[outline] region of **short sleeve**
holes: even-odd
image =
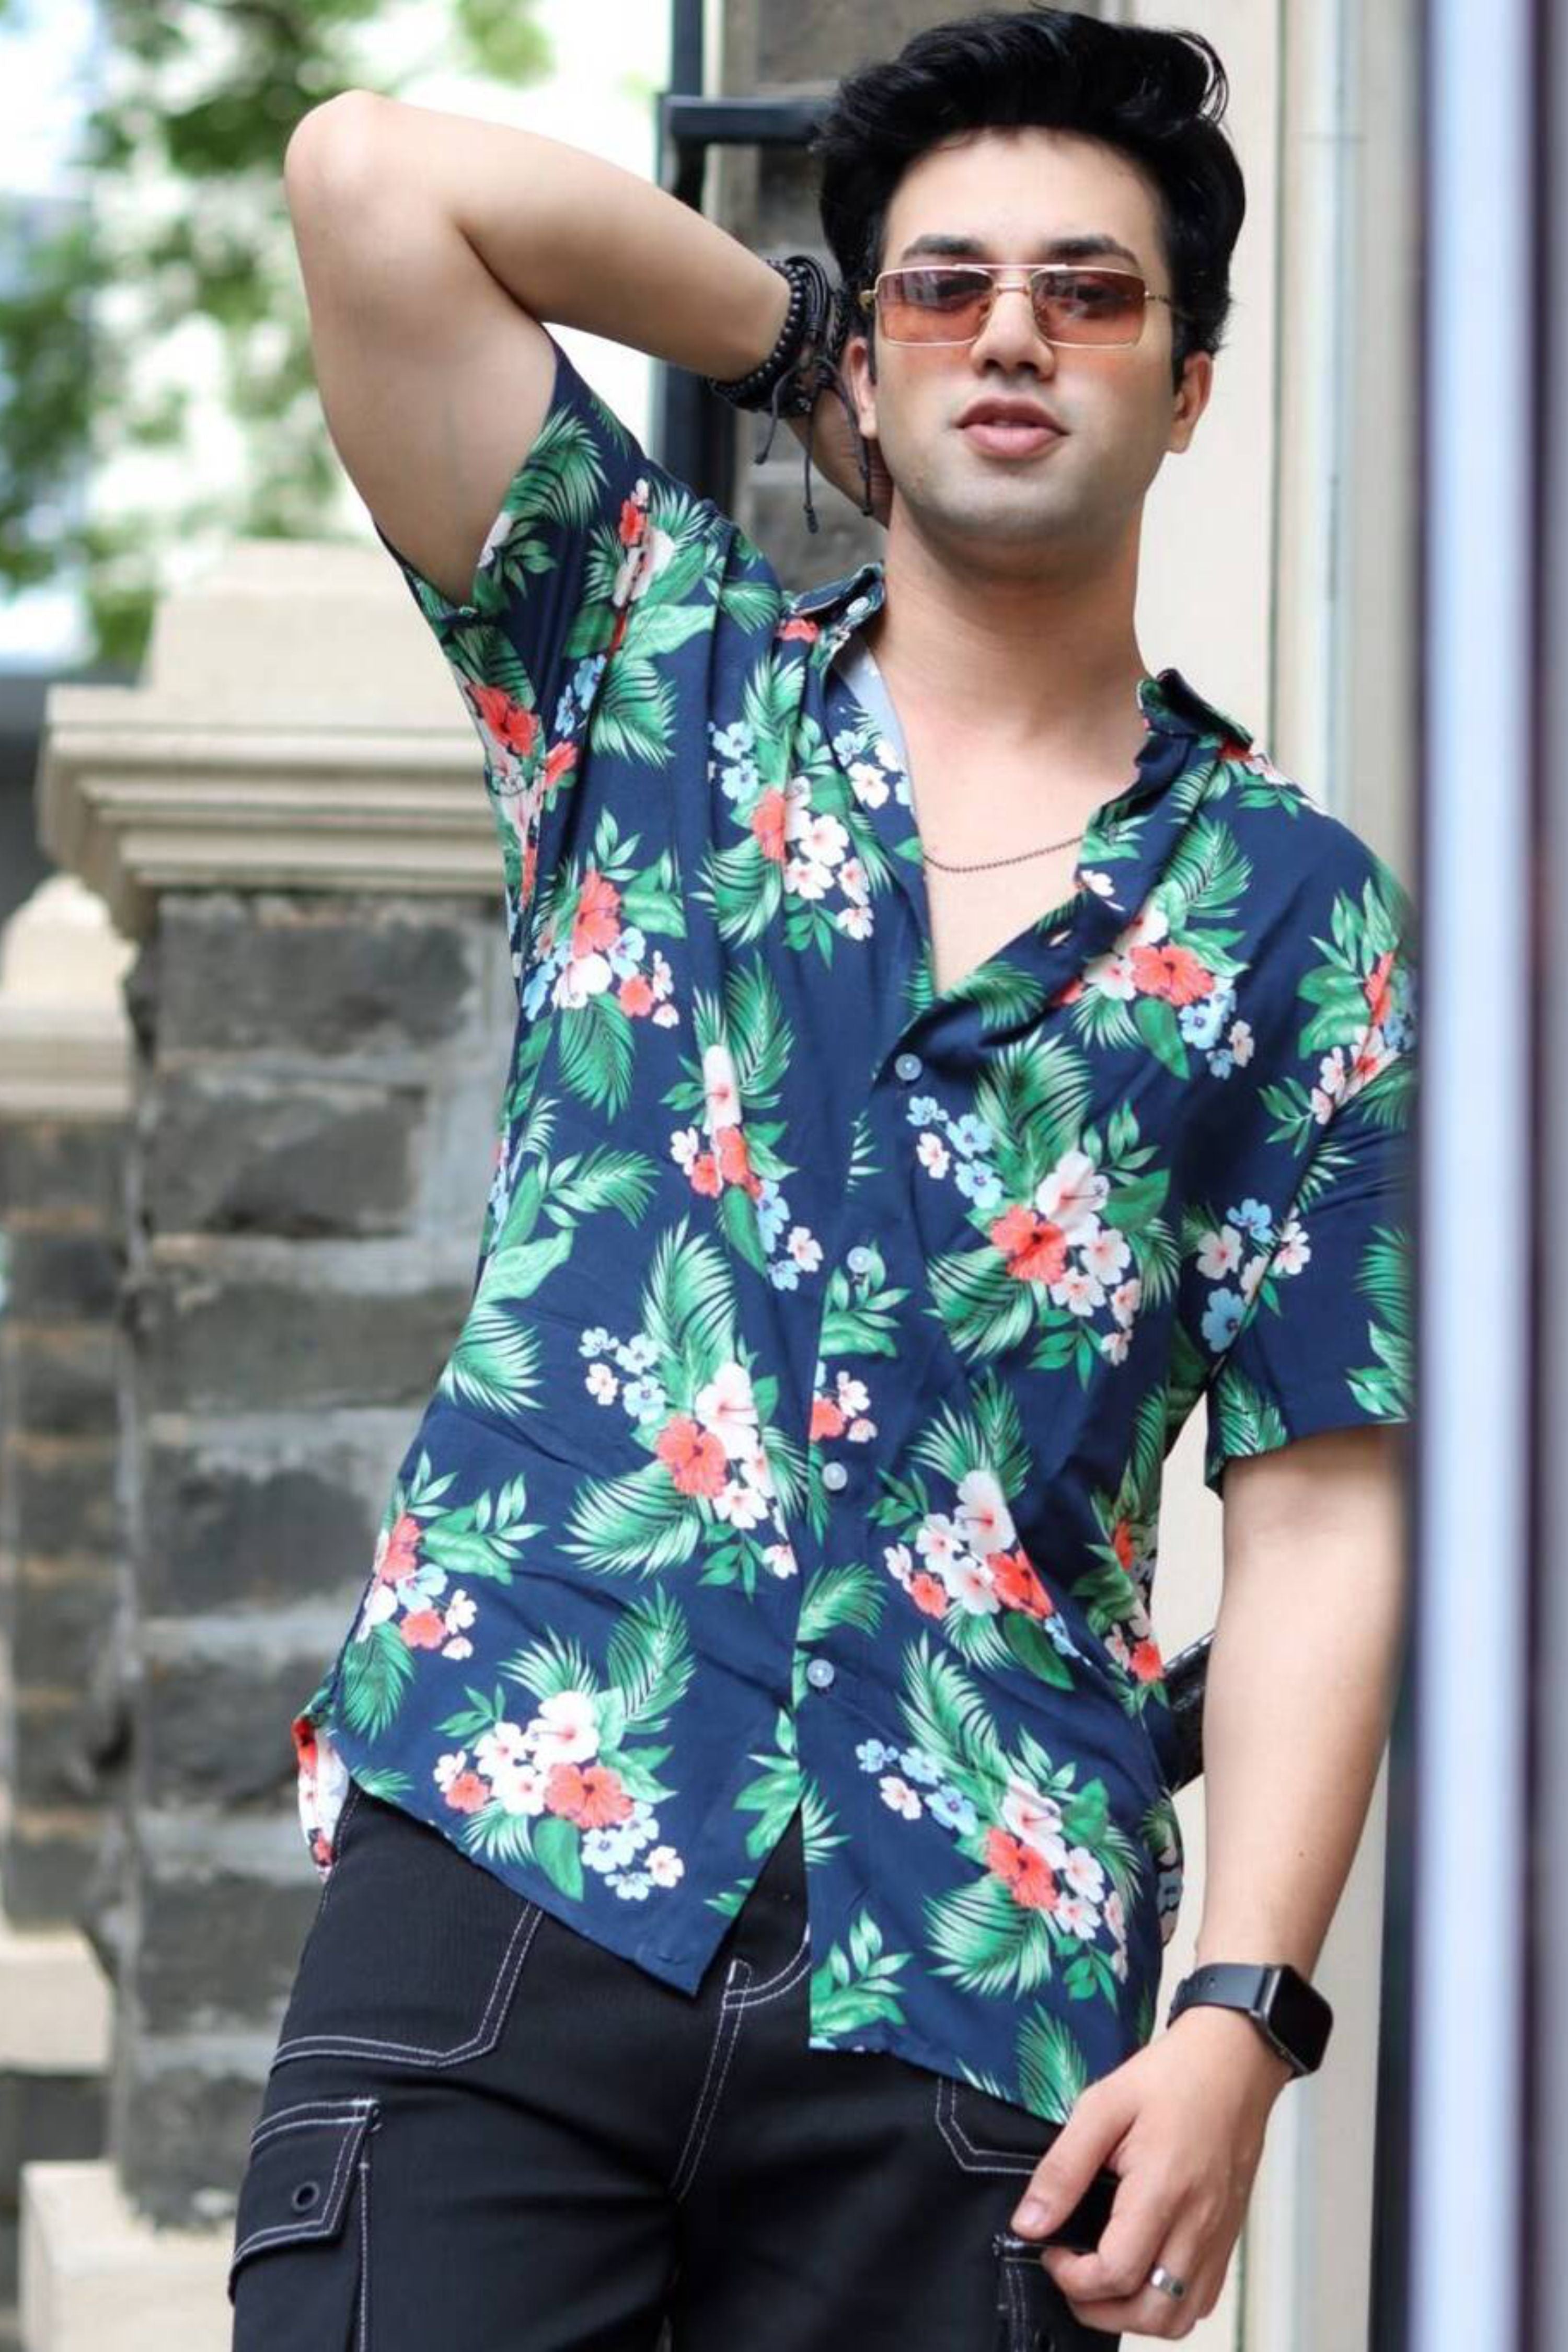
[[[711,625],[716,598],[708,593],[736,526],[655,462],[551,336],[556,361],[552,397],[538,435],[512,478],[480,551],[467,601],[455,604],[376,526],[451,669],[483,750],[485,782],[501,848],[514,969],[521,978],[529,918],[548,889],[569,838],[586,834],[588,751],[624,754],[657,768],[669,760],[668,685],[647,677],[650,657]]]
[[[1415,1081],[1415,919],[1410,900],[1390,870],[1368,850],[1370,867],[1360,894],[1339,893],[1329,935],[1313,942],[1321,953],[1301,980],[1300,993],[1313,1008],[1301,1034],[1315,1061],[1308,1074],[1274,1087],[1275,1106],[1287,1119],[1294,1109],[1317,1128],[1290,1204],[1277,1220],[1256,1198],[1240,1201],[1216,1245],[1241,1235],[1237,1274],[1211,1293],[1206,1338],[1224,1341],[1208,1380],[1205,1481],[1221,1492],[1226,1464],[1328,1429],[1409,1421],[1413,1410],[1413,1171],[1410,1153]]]

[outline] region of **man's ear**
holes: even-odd
[[[847,339],[840,359],[840,373],[854,404],[858,425],[866,440],[876,439],[876,396],[877,382],[874,350],[870,339],[864,333],[855,333]]]

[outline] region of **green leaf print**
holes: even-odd
[[[1066,2122],[1089,2083],[1088,2064],[1068,2023],[1037,2004],[1018,2033],[1017,2045],[1020,2086],[1025,2105],[1035,2114],[1054,2121]]]
[[[651,661],[627,652],[624,645],[605,667],[590,723],[589,740],[591,751],[658,769],[668,765],[673,755],[675,691],[672,680],[659,676]]]
[[[392,1623],[374,1624],[363,1639],[351,1637],[345,1648],[341,1689],[343,1717],[353,1731],[378,1738],[394,1719],[411,1683],[415,1670],[413,1655]]]
[[[605,1654],[608,1671],[623,1702],[627,1724],[647,1731],[658,1731],[685,1691],[694,1670],[685,1615],[673,1593],[658,1590],[629,1603],[618,1618]]]
[[[1179,1077],[1187,1077],[1190,1068],[1188,1053],[1181,1035],[1175,1010],[1167,1000],[1141,992],[1133,1002],[1132,1017],[1140,1037],[1157,1060]]]
[[[840,1624],[852,1624],[870,1633],[879,1626],[887,1598],[886,1588],[868,1566],[858,1565],[817,1570],[809,1578],[803,1594],[796,1634],[797,1643],[807,1644],[818,1641]]]
[[[864,1906],[850,1924],[847,1953],[836,1942],[810,1979],[810,2022],[812,2042],[817,2045],[843,2039],[878,2022],[903,2023],[903,2011],[895,1978],[910,1963],[910,1954],[883,1952],[883,1936],[869,1910]]]
[[[1287,1444],[1289,1433],[1276,1404],[1228,1358],[1222,1360],[1209,1391],[1209,1445],[1211,1453],[1228,1456],[1256,1454]]]
[[[1368,1338],[1376,1363],[1349,1370],[1346,1380],[1358,1406],[1379,1420],[1408,1420],[1414,1417],[1414,1336],[1411,1319],[1412,1237],[1405,1228],[1378,1227],[1363,1254],[1356,1285],[1378,1310],[1368,1323]]]
[[[1073,1688],[1075,1679],[1065,1659],[1034,1620],[1018,1611],[1007,1611],[1002,1620],[1002,1635],[1007,1648],[1018,1662],[1041,1681],[1061,1688]]]
[[[561,1817],[545,1814],[533,1823],[531,1840],[533,1857],[554,1885],[572,1900],[581,1901],[584,1891],[580,1831]]]
[[[437,1381],[437,1392],[453,1402],[504,1418],[512,1412],[531,1409],[539,1401],[539,1341],[527,1322],[500,1303],[489,1303],[471,1307],[450,1355]]]

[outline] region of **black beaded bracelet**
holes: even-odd
[[[814,534],[819,527],[811,499],[810,473],[815,412],[821,393],[831,389],[842,402],[859,445],[863,513],[872,513],[869,457],[837,365],[849,329],[849,306],[843,289],[833,285],[821,263],[809,254],[795,254],[767,263],[790,281],[790,303],[773,348],[755,370],[731,381],[705,378],[710,389],[738,408],[770,412],[769,428],[753,454],[753,463],[762,464],[769,454],[781,414],[813,417],[805,440],[804,504],[808,528]],[[809,364],[800,367],[800,355],[809,343],[813,354]]]

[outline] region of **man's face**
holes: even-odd
[[[1172,384],[1173,316],[1167,302],[1148,303],[1139,341],[1117,348],[1052,345],[1038,333],[1023,287],[999,292],[979,336],[970,344],[909,345],[877,338],[877,376],[871,375],[865,335],[851,339],[842,362],[863,433],[876,439],[897,493],[921,534],[970,551],[985,567],[1015,573],[1086,563],[1135,534],[1143,499],[1167,451],[1185,449],[1211,391],[1213,360],[1207,353],[1189,356],[1179,389]],[[1099,141],[1034,127],[968,134],[922,154],[900,182],[889,209],[882,268],[934,257],[921,238],[964,239],[972,259],[1016,263],[1063,258],[1138,269],[1152,292],[1173,295],[1153,194],[1131,163]],[[978,400],[998,394],[1028,399],[1044,408],[1061,429],[1036,451],[990,448],[959,421]],[[1052,254],[1058,241],[1089,236],[1110,238],[1127,252]]]

